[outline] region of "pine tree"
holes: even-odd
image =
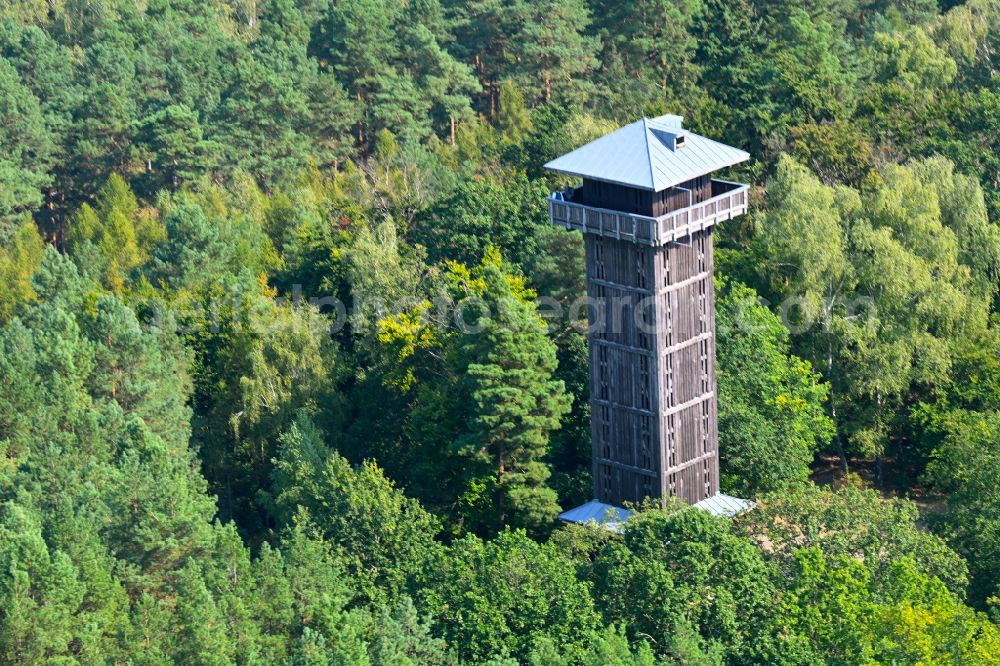
[[[4,57],[0,56],[0,240],[7,240],[23,213],[33,211],[43,203],[43,188],[52,181],[48,171],[50,159],[55,148],[45,122],[38,99],[21,83],[18,73]]]
[[[152,193],[164,188],[177,189],[182,185],[193,181],[203,174],[212,172],[219,164],[222,147],[219,143],[205,139],[198,113],[184,105],[172,104],[142,120],[138,138],[142,145],[139,150],[146,153],[145,158],[148,184],[146,190]]]
[[[681,103],[690,104],[692,95],[697,92],[696,84],[698,69],[693,56],[696,44],[691,34],[694,17],[701,6],[701,0],[630,0],[619,2],[613,1],[598,3],[594,13],[599,19],[598,25],[607,36],[607,41],[613,43],[629,78],[642,80],[649,88],[656,91],[656,97],[650,100],[660,108],[665,105]],[[611,85],[628,85],[627,82],[616,82]]]
[[[532,129],[531,116],[527,108],[523,92],[512,82],[508,80],[501,84],[499,92],[499,108],[497,116],[497,126],[507,140],[514,144],[521,144]]]
[[[55,658],[70,659],[73,644],[85,637],[81,632],[92,619],[83,605],[84,587],[79,580],[74,566],[66,554],[49,548],[42,536],[41,524],[37,517],[23,507],[6,501],[0,508],[0,659],[6,663],[38,663]]]
[[[277,549],[265,544],[253,567],[256,590],[253,608],[262,630],[262,658],[271,663],[282,661],[290,656],[300,664],[367,664],[367,654],[362,636],[366,618],[365,613],[348,608],[354,594],[353,580],[330,544],[325,541],[305,511],[301,511],[283,532]]]
[[[512,79],[532,100],[548,102],[555,100],[565,103],[579,101],[589,89],[584,74],[596,67],[597,61],[595,56],[599,43],[597,38],[586,34],[590,19],[588,5],[582,0],[542,0],[518,3],[520,29],[513,38],[512,49],[516,64],[512,73]]]
[[[81,317],[81,330],[92,345],[95,365],[85,384],[91,395],[98,399],[116,402],[126,414],[136,414],[151,431],[175,449],[185,448],[189,440],[191,411],[186,402],[191,390],[189,374],[190,355],[181,345],[172,321],[166,318],[160,327],[144,328],[130,308],[113,296],[103,295],[97,298],[90,316]]]
[[[490,250],[479,273],[484,285],[483,300],[490,312],[477,322],[483,330],[467,333],[463,351],[469,360],[467,386],[473,403],[467,432],[457,440],[458,452],[468,458],[483,475],[474,474],[468,483],[488,483],[495,493],[491,512],[500,530],[507,524],[537,527],[553,519],[559,511],[555,492],[545,485],[551,473],[545,462],[549,433],[558,428],[560,417],[569,410],[569,402],[563,383],[552,378],[557,365],[555,348],[547,337],[545,327],[532,306],[517,297],[509,278],[503,271],[498,251]]]
[[[440,524],[415,501],[405,497],[372,461],[353,468],[341,455],[328,449],[321,440],[322,434],[301,415],[289,432],[284,435],[272,478],[272,492],[276,516],[283,524],[289,524],[302,508],[307,510],[330,542],[344,551],[343,562],[354,579],[359,597],[368,602],[392,601],[404,591],[411,578],[431,562],[439,551],[434,539]]]
[[[469,65],[455,59],[441,44],[447,35],[439,3],[433,0],[406,7],[383,0],[350,0],[333,4],[325,21],[320,25],[322,54],[334,73],[345,83],[362,109],[363,116],[357,127],[357,142],[364,146],[369,145],[380,129],[388,129],[405,142],[426,139],[435,131],[453,138],[456,122],[470,117],[470,95],[476,92],[477,86]]]
[[[394,609],[383,608],[375,620],[376,633],[369,650],[372,663],[389,666],[408,666],[412,664],[425,664],[429,666],[445,666],[458,663],[454,656],[449,652],[445,641],[432,635],[429,624],[430,618],[420,618],[411,598],[405,595],[397,603]]]
[[[98,42],[85,49],[82,56],[86,64],[82,69],[77,93],[73,99],[73,122],[67,133],[66,152],[62,159],[66,164],[58,172],[59,186],[76,202],[84,201],[98,191],[112,173],[129,173],[133,156],[133,132],[139,120],[139,102],[142,98],[136,77],[136,52],[126,45],[129,38],[119,34],[121,40],[110,39]],[[114,26],[109,32],[120,32],[122,26]],[[71,163],[73,168],[64,168]]]
[[[111,513],[103,532],[123,566],[122,577],[134,592],[161,593],[172,586],[173,575],[211,550],[213,539],[212,522],[215,512],[215,501],[206,493],[207,487],[190,449],[172,450],[134,416],[126,424],[122,440],[116,444],[120,452],[114,477],[103,497]]]
[[[234,657],[235,649],[232,636],[227,629],[225,618],[214,597],[206,585],[201,567],[192,562],[179,571],[177,587],[177,604],[173,619],[175,624],[170,643],[171,656],[175,662],[203,666],[228,666],[235,664]]]

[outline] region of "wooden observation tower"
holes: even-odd
[[[582,186],[549,196],[551,223],[584,233],[586,256],[586,280],[591,316],[589,338],[593,457],[594,501],[562,515],[563,520],[582,522],[607,509],[652,498],[679,497],[690,504],[705,506],[744,501],[719,494],[712,232],[715,224],[746,212],[748,186],[711,177],[714,171],[748,160],[750,154],[685,130],[678,115],[638,120],[548,163],[545,168],[582,179]]]

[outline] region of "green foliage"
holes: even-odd
[[[4,58],[0,57],[0,136],[0,224],[0,238],[6,239],[11,233],[11,229],[25,212],[32,212],[43,203],[43,190],[51,181],[48,167],[55,149],[37,97],[20,80],[17,70]]]
[[[647,103],[662,109],[679,102],[686,96],[695,93],[698,67],[693,58],[696,42],[691,34],[695,18],[701,10],[701,2],[697,0],[637,0],[628,2],[597,2],[599,25],[621,59],[622,73],[625,77],[641,79],[644,85],[638,87],[643,98],[626,102],[630,117],[641,111]],[[611,84],[611,88],[625,82],[616,80]]]
[[[583,75],[597,63],[594,57],[598,42],[595,37],[585,34],[590,19],[588,7],[583,0],[537,0],[533,2],[518,2],[513,10],[521,27],[513,38],[511,47],[516,63],[512,72],[512,80],[531,98],[548,102],[554,100],[567,101],[579,96],[586,87]]]
[[[414,242],[426,246],[430,261],[452,260],[471,266],[481,262],[489,247],[507,248],[504,259],[523,269],[544,252],[539,242],[549,226],[544,202],[547,192],[541,183],[529,181],[522,173],[500,179],[478,179],[463,183],[417,219],[412,235]]]
[[[290,657],[292,663],[350,663],[364,664],[368,662],[363,636],[366,620],[363,614],[348,609],[353,590],[349,583],[350,579],[329,543],[324,540],[315,527],[305,516],[300,516],[285,530],[277,550],[265,544],[259,557],[254,562],[253,578],[256,584],[254,603],[260,618],[264,645],[263,660],[272,662]]]
[[[131,588],[149,592],[162,591],[163,581],[148,572],[179,570],[198,560],[201,555],[211,549],[213,538],[211,523],[215,513],[215,502],[206,493],[206,484],[189,449],[173,450],[151,432],[137,416],[125,423],[125,431],[118,445],[117,474],[106,492],[106,501],[112,517],[103,533],[110,542],[118,544],[115,554],[123,569],[121,577]]]
[[[178,188],[181,184],[195,181],[200,174],[216,169],[221,148],[220,143],[204,139],[204,131],[197,113],[182,103],[168,106],[143,120],[140,139],[150,152],[146,159],[153,192],[164,187]]]
[[[551,545],[537,543],[520,531],[507,530],[491,541],[484,543],[474,536],[468,536],[454,543],[446,556],[427,572],[428,583],[421,594],[423,602],[436,619],[436,627],[463,659],[479,663],[501,653],[523,661],[544,642],[554,642],[567,660],[574,661],[580,657],[599,621],[587,584],[576,579],[574,567]],[[472,623],[464,618],[477,618]]]
[[[903,559],[891,565],[885,587],[875,593],[872,588],[871,572],[859,561],[843,556],[830,558],[814,547],[796,551],[792,564],[792,582],[781,599],[779,614],[794,637],[790,642],[805,654],[826,655],[825,663],[963,663],[967,661],[989,663],[1000,635],[993,625],[958,602],[938,580],[920,574],[910,561]]]
[[[570,406],[563,383],[555,379],[556,351],[521,279],[507,274],[497,251],[490,249],[482,264],[471,270],[460,264],[450,263],[434,305],[428,301],[379,322],[379,341],[386,357],[377,381],[406,413],[400,429],[386,434],[395,468],[424,502],[452,513],[456,532],[470,530],[489,532],[507,524],[542,528],[558,513],[557,498],[547,483],[551,471],[545,461],[549,448],[549,438]]]
[[[403,596],[391,613],[385,608],[375,621],[378,630],[375,638],[372,642],[370,652],[372,663],[390,666],[409,666],[419,664],[442,665],[457,663],[453,654],[448,651],[445,641],[433,637],[426,620],[419,617],[411,599]]]
[[[0,636],[3,658],[9,663],[38,661],[56,656],[68,659],[71,642],[86,639],[88,652],[100,646],[89,644],[94,637],[86,633],[90,613],[84,611],[84,587],[79,580],[73,563],[65,553],[51,550],[44,541],[39,521],[23,508],[7,501],[0,513],[0,561],[4,574],[0,587]]]
[[[470,3],[449,2],[454,18],[455,52],[467,62],[475,63],[480,85],[486,98],[481,110],[488,111],[490,120],[497,119],[498,107],[504,106],[500,97],[504,82],[511,80],[532,104],[551,101],[578,102],[588,89],[585,74],[596,65],[595,51],[599,45],[595,37],[586,33],[590,20],[590,6],[579,0],[549,0],[535,3],[518,0],[499,2],[478,0]]]
[[[391,220],[386,220],[373,227],[362,223],[352,236],[350,248],[345,254],[347,275],[351,290],[351,323],[353,332],[362,336],[374,337],[379,319],[391,313],[406,309],[422,299],[419,289],[423,276],[421,263],[398,237],[396,227]]]
[[[355,119],[354,109],[341,85],[319,69],[318,63],[307,55],[308,29],[300,12],[287,0],[268,3],[262,22],[262,30],[247,50],[241,49],[233,73],[232,91],[221,104],[220,140],[230,164],[246,170],[262,181],[277,182],[314,160],[323,165],[334,163],[345,154],[342,141],[333,140],[338,135],[343,135]],[[205,149],[197,144],[197,135],[189,134],[194,152]],[[319,140],[314,149],[311,140]]]
[[[467,384],[473,405],[467,431],[456,440],[459,454],[473,461],[471,484],[496,490],[495,511],[501,529],[507,524],[537,528],[553,520],[560,510],[555,492],[546,486],[550,471],[544,461],[550,432],[557,429],[569,406],[563,383],[552,378],[557,362],[555,352],[533,307],[522,300],[511,289],[508,276],[503,273],[498,253],[490,251],[479,278],[484,282],[483,295],[487,313],[473,324],[462,352],[468,359]]]
[[[794,125],[805,120],[833,120],[847,116],[852,112],[855,75],[850,67],[851,63],[845,54],[847,47],[829,23],[810,16],[803,9],[792,8],[779,27],[781,49],[775,49],[770,75],[774,80],[772,95],[775,104],[776,122],[782,125]]]
[[[300,410],[311,410],[322,404],[334,410],[337,402],[334,387],[339,370],[335,346],[328,334],[330,324],[311,306],[279,305],[269,299],[253,294],[244,299],[224,300],[212,319],[191,322],[195,331],[189,336],[196,351],[195,397],[203,418],[196,423],[194,438],[200,444],[206,475],[221,498],[226,515],[241,520],[259,521],[261,516],[254,499],[257,490],[266,486],[279,435],[287,428]]]
[[[1000,634],[995,625],[966,606],[949,593],[941,581],[919,573],[910,561],[903,559],[893,565],[885,597],[888,601],[879,618],[882,624],[877,631],[886,638],[880,650],[880,659],[884,661],[939,663],[989,663],[996,660],[997,651],[1000,646]]]
[[[154,285],[168,290],[172,296],[184,298],[209,288],[247,289],[274,261],[272,244],[256,218],[257,210],[241,211],[238,203],[222,200],[219,191],[210,190],[200,197],[183,193],[170,200],[164,201],[159,213],[162,217],[166,236],[151,252],[151,259],[142,272]],[[251,185],[248,192],[240,192],[236,187],[230,196],[236,198],[242,194],[251,199],[260,193]]]
[[[579,663],[589,666],[653,666],[656,662],[653,652],[646,641],[639,642],[637,648],[633,650],[625,633],[613,626],[601,631],[595,631],[584,653],[579,659]],[[539,647],[531,653],[528,663],[532,666],[553,666],[566,663],[574,657],[571,650],[563,652],[554,641],[544,638]]]
[[[829,557],[849,557],[862,561],[873,574],[875,582],[881,584],[893,563],[903,558],[911,558],[922,573],[940,578],[956,596],[963,594],[967,585],[968,565],[939,538],[925,531],[918,523],[918,509],[911,501],[899,499],[882,500],[876,492],[862,488],[859,482],[854,481],[837,490],[824,489],[808,484],[763,498],[758,509],[748,515],[746,530],[768,539],[771,556],[786,563],[798,549],[816,547]]]
[[[235,1],[0,1],[0,661],[5,663],[456,664],[993,663],[1000,652],[996,628],[960,600],[987,610],[997,595],[998,285],[1000,170],[1000,12],[994,0],[914,1],[605,0]],[[718,228],[723,277],[718,302],[719,407],[725,489],[762,500],[735,525],[679,506],[642,512],[620,534],[578,526],[553,530],[556,512],[591,498],[587,347],[565,310],[584,291],[582,242],[546,221],[544,196],[569,181],[543,172],[543,163],[641,116],[685,114],[687,127],[752,151],[750,214]],[[918,505],[854,487],[821,491],[806,480],[813,455],[831,439],[843,456],[886,457],[900,483],[918,478],[937,494]]]
[[[532,128],[530,114],[527,109],[524,95],[518,87],[508,80],[501,84],[499,91],[499,108],[497,116],[497,124],[505,139],[515,144],[523,142]]]
[[[756,294],[744,285],[724,285],[717,306],[720,464],[723,490],[742,497],[750,497],[782,488],[794,483],[807,481],[815,452],[829,441],[833,434],[833,424],[825,412],[826,387],[813,372],[809,363],[791,355],[788,331],[774,314],[758,303]]]
[[[802,167],[784,157],[768,190],[767,213],[762,221],[758,239],[762,273],[769,273],[769,286],[794,324],[803,331],[797,346],[825,375],[832,386],[831,407],[838,429],[847,434],[856,451],[865,455],[881,454],[892,425],[892,416],[911,389],[945,383],[950,367],[949,347],[953,339],[982,330],[993,283],[989,261],[974,258],[976,241],[971,243],[967,223],[985,235],[984,241],[991,244],[994,230],[977,215],[975,185],[953,174],[949,163],[928,160],[908,167],[887,166],[878,187],[862,194],[845,187],[829,188]]]
[[[34,560],[39,567],[57,566],[55,570],[39,573],[59,590],[47,612],[30,613],[36,622],[48,616],[58,623],[41,635],[29,637],[30,625],[11,626],[4,645],[12,661],[36,660],[21,644],[56,655],[99,660],[128,652],[124,633],[130,601],[151,593],[170,597],[176,592],[177,574],[195,561],[210,562],[216,543],[212,521],[215,510],[188,444],[190,413],[186,405],[186,355],[177,343],[176,333],[165,321],[160,329],[141,326],[129,308],[81,276],[69,261],[50,250],[34,280],[39,303],[23,307],[23,319],[15,319],[0,332],[4,352],[3,413],[21,415],[17,420],[4,419],[3,436],[6,451],[18,464],[3,471],[4,503],[31,507],[45,540],[36,542]],[[182,632],[198,618],[182,615],[161,617],[165,623],[178,622],[159,635]],[[156,639],[151,652],[171,653],[170,647]],[[27,578],[4,579],[22,587],[34,574],[27,570]],[[33,528],[22,523],[18,539],[30,537]],[[50,595],[40,590],[32,595],[36,602]],[[76,619],[57,619],[61,611]],[[17,572],[14,563],[4,571]]]
[[[424,139],[468,115],[469,97],[478,87],[468,65],[458,61],[441,45],[443,15],[437,2],[427,2],[409,11],[400,5],[379,0],[355,0],[331,6],[320,30],[326,38],[320,47],[332,70],[365,106],[357,135],[360,143],[385,128],[407,141]]]
[[[355,581],[355,588],[362,599],[372,602],[396,599],[403,591],[409,580],[432,562],[439,550],[434,538],[439,529],[437,521],[414,500],[404,496],[374,463],[368,462],[353,469],[343,457],[326,449],[317,430],[307,419],[301,417],[283,438],[273,474],[274,506],[279,521],[286,525],[304,508],[321,528],[330,543],[342,549],[341,561]]]
[[[824,123],[808,122],[791,129],[792,153],[796,159],[805,165],[827,185],[841,183],[856,187],[875,184],[879,180],[875,167],[876,158],[870,141],[854,124],[839,119],[833,122]]]
[[[699,65],[699,82],[709,98],[708,103],[718,105],[706,114],[711,120],[713,129],[717,128],[735,145],[741,145],[750,151],[761,144],[760,136],[767,131],[774,104],[767,96],[765,85],[768,41],[755,16],[755,4],[747,0],[702,0],[701,8],[692,21],[691,32],[696,50],[696,61]]]
[[[116,292],[121,292],[131,277],[131,273],[149,261],[151,250],[166,237],[166,232],[161,224],[150,211],[140,210],[137,199],[123,178],[113,173],[98,192],[94,207],[84,204],[71,223],[67,236],[67,244],[76,254],[89,256],[94,262],[85,268],[98,277],[105,286]]]
[[[10,236],[0,246],[0,323],[7,323],[21,305],[35,300],[36,294],[31,283],[31,277],[40,265],[44,250],[43,242],[31,220],[26,218],[13,229]]]
[[[721,660],[747,660],[764,646],[758,644],[766,629],[765,624],[775,591],[770,578],[770,571],[761,554],[749,541],[734,534],[727,521],[697,510],[672,508],[641,513],[627,523],[621,540],[610,540],[594,562],[595,594],[607,619],[623,620],[633,636],[645,636],[659,646],[658,650],[682,663],[717,663]]]
[[[937,429],[944,432],[943,440],[935,450],[925,473],[925,478],[938,489],[949,493],[946,514],[936,517],[936,526],[941,534],[968,562],[972,581],[970,596],[980,605],[992,597],[1000,597],[998,562],[995,556],[1000,540],[1000,504],[996,491],[996,481],[1000,468],[1000,415],[996,411],[980,412],[957,410],[945,417],[944,422],[937,425]]]
[[[873,644],[875,637],[869,624],[877,611],[877,606],[868,591],[868,572],[862,563],[845,556],[829,559],[817,548],[805,548],[796,551],[791,562],[791,582],[782,599],[781,617],[797,638],[808,640],[809,651],[819,654],[835,655],[833,663],[868,663],[873,661],[875,648]]]

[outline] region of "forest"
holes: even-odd
[[[581,665],[889,664],[1000,664],[1000,0],[304,0],[0,0],[0,664]],[[557,515],[592,498],[586,316],[568,306],[585,293],[582,239],[549,223],[545,198],[567,180],[543,170],[544,163],[628,122],[667,113],[683,115],[686,128],[750,152],[753,159],[726,176],[751,184],[749,215],[721,224],[716,234],[719,427],[723,492],[755,500],[756,508],[729,521],[677,503],[643,505],[621,531],[558,523]]]

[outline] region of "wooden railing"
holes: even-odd
[[[561,192],[554,193],[548,198],[551,222],[559,226],[628,241],[656,246],[680,240],[717,223],[745,213],[747,208],[748,185],[713,179],[713,191],[722,190],[722,193],[702,202],[666,214],[656,218],[589,206],[565,200]]]

